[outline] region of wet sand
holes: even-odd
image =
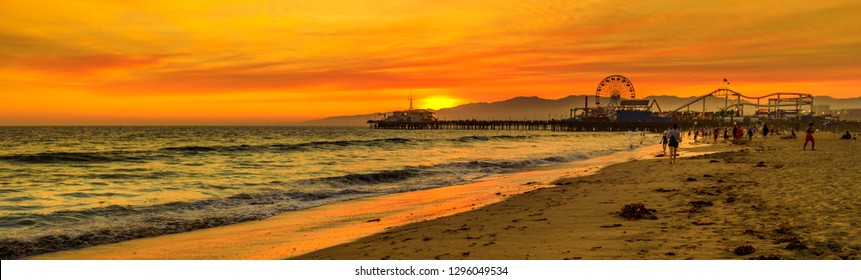
[[[861,159],[861,142],[854,140],[838,140],[837,134],[817,133],[817,151],[802,151],[803,139],[755,138],[753,143],[692,148],[682,147],[683,154],[695,151],[731,151],[679,159],[679,163],[671,166],[666,158],[636,161],[609,166],[590,176],[565,178],[552,182],[556,187],[539,189],[468,212],[393,228],[365,238],[299,256],[294,259],[542,259],[549,260],[572,259],[762,259],[861,259]],[[655,210],[652,218],[634,220],[621,217],[621,208],[631,203],[643,203],[646,208]]]
[[[659,146],[650,146],[639,149],[548,168],[537,168],[526,172],[497,175],[477,183],[358,199],[309,209],[284,213],[268,219],[182,233],[50,253],[33,256],[28,259],[283,259],[351,241],[407,224],[424,221],[476,209],[528,191],[554,186],[552,182],[558,178],[588,175],[607,165],[637,158],[650,157],[659,151]]]

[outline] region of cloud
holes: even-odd
[[[95,54],[76,56],[16,56],[12,55],[0,56],[0,60],[4,60],[6,63],[4,67],[50,73],[64,74],[80,76],[92,75],[104,71],[128,71],[145,67],[158,65],[162,62],[162,58],[158,56],[148,55],[124,55],[103,53],[101,54]]]

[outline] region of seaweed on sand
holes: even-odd
[[[646,219],[655,220],[658,218],[654,215],[657,211],[655,209],[651,209],[647,208],[643,203],[631,203],[623,206],[619,215],[620,216],[629,220],[635,220]]]

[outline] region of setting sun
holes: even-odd
[[[462,104],[464,100],[443,96],[433,96],[429,97],[419,100],[419,108],[432,109],[436,110],[446,108],[450,108]]]

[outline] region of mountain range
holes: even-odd
[[[561,119],[570,117],[570,108],[583,108],[588,102],[588,107],[595,107],[594,95],[574,95],[558,99],[545,99],[538,97],[519,97],[497,102],[482,102],[466,104],[450,108],[436,110],[436,116],[441,120],[471,119],[488,120],[536,120]],[[318,126],[365,126],[368,120],[377,120],[382,117],[378,114],[363,114],[348,116],[337,116],[301,123],[301,125]],[[814,105],[829,105],[832,110],[861,108],[861,97],[853,98],[834,98],[826,96],[814,96]],[[654,100],[660,108],[666,111],[674,110],[696,99],[698,97],[649,96],[642,99]],[[715,111],[725,107],[727,99],[719,97],[708,97],[705,102],[706,110]],[[702,111],[703,102],[697,102],[690,106],[691,111]],[[745,110],[753,110],[753,107],[746,107]],[[768,104],[762,103],[763,108]]]

